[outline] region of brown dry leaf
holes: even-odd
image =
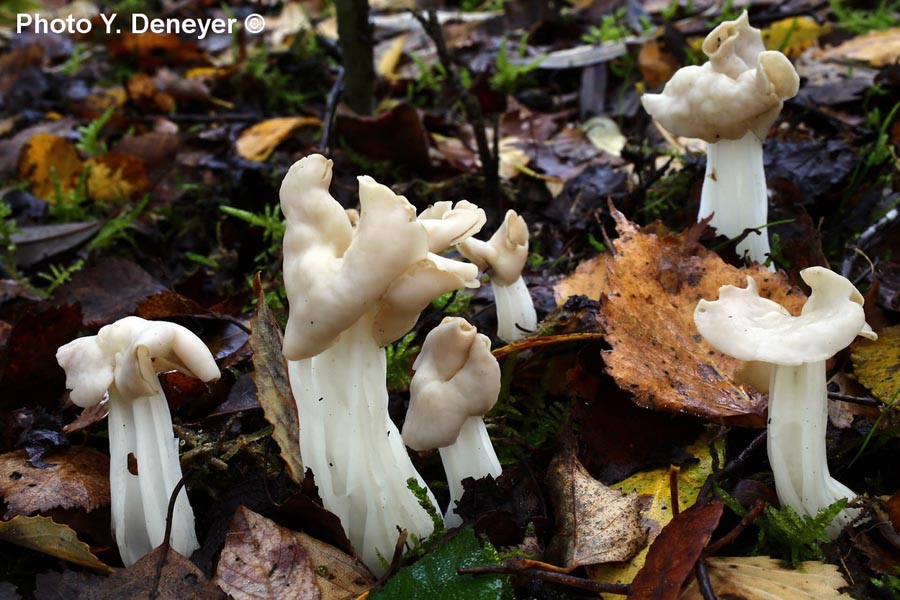
[[[743,600],[765,600],[778,599],[801,600],[832,600],[853,598],[849,594],[839,593],[839,589],[848,585],[837,566],[813,561],[803,562],[797,570],[782,568],[777,560],[762,556],[749,557],[712,557],[707,559],[707,569],[713,590],[719,598],[733,598]],[[679,595],[679,600],[703,600],[696,579]]]
[[[571,451],[566,451],[552,461],[548,468],[547,481],[555,509],[557,530],[547,550],[547,554],[561,566],[567,569],[573,569],[579,566],[624,561],[635,555],[646,544],[647,532],[641,525],[641,503],[637,493],[626,494],[608,487],[591,477]]]
[[[109,456],[92,449],[86,448],[72,449],[45,457],[45,461],[53,466],[49,468],[36,468],[29,465],[27,453],[23,450],[0,455],[0,493],[8,507],[3,519],[9,519],[17,515],[26,515],[47,511],[54,508],[92,510],[110,504],[109,479]]]
[[[654,88],[670,80],[676,71],[682,66],[672,54],[664,51],[658,40],[652,39],[642,45],[638,53],[638,64],[643,80],[648,88]]]
[[[559,281],[554,285],[553,292],[557,306],[562,306],[570,296],[583,295],[591,299],[599,299],[601,295],[608,292],[607,271],[606,262],[610,255],[605,253],[581,262],[572,273]]]
[[[833,59],[865,62],[874,67],[882,67],[893,64],[900,59],[900,26],[880,31],[871,31],[863,35],[855,37],[835,47],[817,53],[816,58],[820,60],[826,60]]]
[[[290,475],[298,484],[303,480],[304,472],[300,456],[299,427],[296,404],[292,395],[288,378],[286,365],[282,352],[282,333],[269,308],[261,284],[259,273],[254,278],[254,291],[257,297],[257,307],[251,322],[250,346],[253,352],[252,361],[254,366],[253,379],[257,387],[257,395],[266,419],[273,427],[272,437],[278,444]]]
[[[603,354],[608,370],[621,388],[631,392],[636,403],[648,409],[691,414],[716,422],[741,426],[764,426],[765,399],[753,389],[734,384],[734,372],[742,363],[711,348],[699,334],[693,322],[693,312],[699,299],[716,300],[720,286],[728,284],[746,288],[746,275],[754,276],[761,295],[782,305],[796,315],[806,299],[799,290],[789,286],[783,274],[774,274],[759,265],[737,270],[691,240],[689,235],[669,234],[662,237],[643,233],[618,211],[612,210],[619,236],[613,243],[617,256],[607,261],[609,292],[601,298],[600,320],[607,333],[606,338],[612,349]]]
[[[144,166],[141,160],[131,156],[117,152],[111,152],[91,159],[85,164],[91,168],[87,180],[87,193],[95,202],[121,202],[138,196],[144,193],[149,186]]]
[[[52,199],[54,192],[54,174],[62,193],[72,188],[77,177],[81,172],[84,166],[73,144],[62,138],[48,133],[38,133],[30,139],[21,152],[18,165],[18,177],[31,182],[34,195],[48,201]]]
[[[190,65],[195,66],[209,64],[209,59],[199,48],[196,42],[192,40],[183,40],[177,35],[173,33],[159,33],[147,32],[139,34],[123,31],[120,35],[109,37],[107,44],[112,60],[119,61],[124,59],[132,61],[139,70],[152,73],[157,67],[166,66]]]
[[[127,568],[116,572],[107,578],[69,571],[61,573],[50,572],[38,576],[35,597],[45,600],[67,600],[76,598],[80,600],[139,599],[226,600],[226,595],[204,576],[202,571],[189,560],[171,549],[165,556],[160,570],[163,548],[158,547]]]
[[[0,540],[53,556],[100,572],[109,573],[114,571],[92,554],[88,545],[78,539],[75,531],[67,526],[54,522],[51,518],[40,516],[29,517],[25,516],[17,516],[8,521],[0,521]]]
[[[290,598],[300,600],[334,600],[358,597],[373,584],[374,580],[362,565],[346,554],[303,533],[286,529],[240,505],[233,518],[226,543],[218,563],[214,581],[235,600],[256,600],[260,598]]]
[[[169,113],[175,108],[175,102],[171,95],[157,90],[152,78],[144,73],[138,73],[133,75],[127,80],[126,87],[128,95],[138,108],[143,111]]]
[[[266,120],[258,123],[243,131],[236,143],[236,151],[242,158],[256,162],[265,161],[279,144],[287,138],[294,129],[303,126],[321,126],[321,121],[316,117],[281,117]]]
[[[405,164],[413,168],[430,168],[429,136],[419,111],[408,102],[401,102],[391,108],[372,115],[361,116],[353,113],[343,105],[339,105],[335,121],[335,135],[344,138],[351,148],[371,159],[379,161],[394,161]]]

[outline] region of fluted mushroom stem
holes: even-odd
[[[505,286],[492,281],[492,289],[494,294],[498,321],[498,337],[505,342],[510,343],[518,340],[536,329],[537,323],[536,311],[528,289],[521,275],[513,284]]]
[[[450,501],[444,519],[447,528],[456,527],[462,524],[462,518],[455,512],[457,502],[461,499],[464,491],[462,480],[469,477],[477,479],[490,475],[498,478],[502,471],[499,461],[493,447],[482,416],[472,416],[465,421],[455,443],[439,450],[447,478],[450,494]]]
[[[424,540],[433,530],[433,521],[407,487],[407,479],[413,476],[425,490],[427,485],[412,464],[397,428],[389,417],[386,384],[386,359],[384,349],[378,346],[372,335],[372,313],[367,313],[355,324],[343,332],[332,347],[309,359],[288,362],[289,377],[298,410],[300,447],[304,466],[312,470],[324,507],[339,517],[349,540],[365,564],[375,573],[382,573],[393,554],[400,528]],[[433,506],[438,505],[429,491]]]
[[[178,439],[174,437],[171,416],[166,399],[161,389],[156,395],[136,398],[123,397],[114,386],[109,389],[109,428],[111,508],[112,528],[122,560],[127,567],[164,542],[168,504],[172,492],[182,476],[178,450]],[[171,548],[188,557],[199,545],[194,528],[194,516],[186,492],[182,488],[175,503],[171,536]],[[137,476],[129,468],[129,455],[136,461]]]
[[[768,455],[775,479],[776,491],[781,504],[793,508],[799,515],[814,516],[822,509],[843,498],[852,499],[857,496],[854,492],[830,476],[826,456],[827,401],[825,361],[819,361],[796,366],[774,365],[770,383],[768,413]],[[844,527],[859,513],[855,509],[841,511],[826,531],[835,539]]]
[[[708,145],[706,173],[702,190],[698,221],[714,213],[710,225],[722,235],[733,238],[749,228],[761,228],[767,224],[767,190],[763,160],[763,145],[754,133],[748,132],[740,140],[722,140]],[[770,251],[767,228],[758,233],[751,233],[736,246],[738,254],[749,253],[750,259],[761,264],[765,262]],[[774,265],[770,265],[770,270],[775,271]]]

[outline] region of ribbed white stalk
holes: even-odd
[[[129,566],[164,542],[168,504],[172,492],[182,476],[178,451],[178,440],[174,437],[171,416],[165,396],[160,388],[156,395],[129,399],[121,396],[113,385],[109,390],[109,427],[111,507],[112,528],[124,565]],[[187,557],[199,547],[194,528],[194,515],[185,492],[182,488],[175,503],[170,547]],[[135,457],[139,476],[131,474],[128,469],[128,454]]]
[[[745,229],[763,227],[767,222],[767,189],[764,170],[762,143],[754,133],[748,132],[740,140],[724,140],[708,144],[706,172],[702,189],[698,221],[714,213],[710,225],[722,235],[732,238],[741,234]],[[770,251],[767,228],[759,234],[751,233],[736,246],[738,254],[749,253],[750,259],[764,264]]]
[[[521,275],[512,285],[504,286],[492,281],[492,289],[494,294],[498,321],[498,337],[505,342],[510,343],[518,340],[536,329],[537,323],[536,312],[528,289]]]
[[[433,531],[433,521],[407,487],[407,479],[413,477],[427,490],[427,485],[412,464],[397,428],[389,417],[386,384],[386,359],[384,349],[378,346],[372,335],[372,314],[368,313],[342,333],[335,345],[313,358],[287,362],[292,391],[298,408],[300,448],[304,466],[311,469],[324,507],[338,516],[351,543],[369,569],[379,574],[386,569],[379,557],[386,561],[391,559],[401,528],[423,539]],[[438,505],[429,491],[433,506]]]
[[[482,417],[474,416],[465,420],[455,444],[439,449],[448,482],[450,494],[450,501],[444,519],[446,527],[450,528],[462,525],[462,519],[455,511],[457,502],[461,499],[464,491],[462,480],[469,477],[477,479],[490,475],[496,478],[500,476],[502,470]]]
[[[776,490],[781,504],[792,508],[800,515],[814,516],[822,509],[843,498],[852,499],[857,496],[854,492],[830,476],[826,453],[827,401],[825,361],[819,361],[796,366],[774,365],[770,383],[768,407],[768,455],[775,479]],[[828,529],[829,536],[836,538],[844,526],[854,518],[858,510],[843,510]]]

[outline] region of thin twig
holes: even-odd
[[[702,498],[710,496],[713,484],[740,468],[759,447],[764,444],[767,438],[767,432],[763,431],[736,457],[725,465],[722,469],[711,474],[707,478],[700,491],[698,497]]]
[[[878,399],[871,397],[862,397],[849,395],[836,392],[828,392],[828,398],[831,399],[866,406],[881,408],[885,407],[885,403]]]
[[[704,600],[717,600],[717,597],[713,589],[710,581],[706,563],[704,558],[701,556],[698,560],[695,566],[695,575],[697,579],[699,591]]]
[[[765,507],[766,503],[762,500],[758,499],[737,525],[733,529],[713,543],[707,546],[703,551],[704,556],[710,556],[715,555],[721,549],[734,541],[746,528],[751,523],[756,519]]]
[[[672,507],[672,513],[673,517],[677,516],[680,512],[678,481],[678,476],[680,469],[674,466],[670,466],[669,475],[670,500]]]
[[[322,138],[319,147],[320,153],[329,154],[329,149],[334,120],[338,103],[342,94],[344,82],[344,71],[343,67],[339,67],[337,77],[328,95],[325,113],[323,116],[323,121]]]
[[[171,545],[170,538],[173,525],[173,515],[176,501],[178,496],[185,484],[187,476],[182,476],[174,488],[170,496],[167,509],[166,524],[163,543],[161,545],[161,555],[150,590],[149,600],[154,600],[158,595],[158,588],[162,573]]]
[[[566,574],[535,568],[529,568],[523,569],[518,566],[484,566],[461,568],[456,569],[458,574],[470,574],[474,575],[485,574],[503,574],[529,577],[578,589],[599,593],[606,593],[624,596],[630,594],[630,585],[603,583]]]

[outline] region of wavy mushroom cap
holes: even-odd
[[[464,319],[457,317],[446,317],[424,340],[421,351],[414,364],[415,373],[410,385],[410,402],[402,435],[405,443],[416,451],[449,446],[455,442],[463,425],[469,417],[485,415],[496,403],[500,389],[501,377],[499,364],[490,352],[490,340]]]
[[[160,390],[157,373],[176,370],[204,381],[219,379],[220,373],[213,357],[202,340],[185,327],[165,321],[150,321],[131,315],[102,328],[97,335],[80,338],[61,347],[57,353],[57,360],[66,372],[70,397],[75,404],[84,407],[99,403],[113,383],[120,394],[132,398],[154,395]]]
[[[759,296],[756,282],[748,275],[746,289],[728,285],[720,288],[718,301],[700,300],[694,312],[694,320],[700,334],[714,347],[726,354],[745,361],[756,361],[791,366],[826,360],[851,343],[857,334],[873,340],[877,337],[865,321],[862,297],[849,280],[827,269],[820,267],[811,267],[801,271],[801,277],[813,290],[799,316],[793,316],[779,304]]]
[[[471,238],[458,245],[460,253],[479,267],[483,271],[490,269],[492,282],[506,286],[512,285],[520,277],[528,256],[529,242],[529,234],[527,225],[524,219],[513,210],[509,210],[506,214],[502,224],[487,242]]]

